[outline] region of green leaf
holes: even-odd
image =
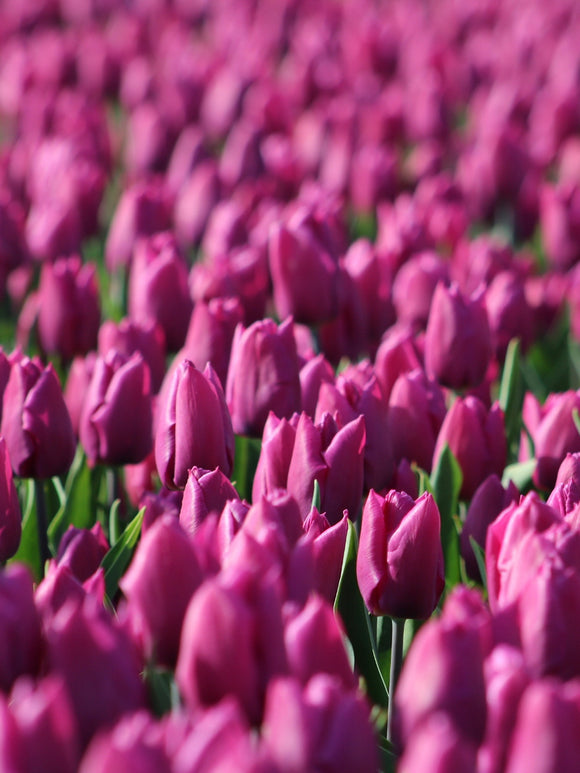
[[[349,521],[349,525],[341,574],[334,608],[340,615],[353,648],[356,668],[365,681],[367,693],[372,702],[384,707],[388,706],[388,691],[380,670],[372,635],[369,615],[359,590],[356,574],[357,538],[354,524]]]
[[[483,586],[487,591],[487,577],[485,561],[485,553],[483,549],[471,534],[468,539],[473,550],[474,554],[482,581]]]
[[[143,507],[128,525],[116,543],[107,553],[102,560],[101,565],[105,571],[105,581],[106,593],[109,599],[113,601],[118,592],[119,582],[128,566],[130,562],[141,533],[141,529],[145,510]]]
[[[22,507],[23,516],[21,541],[17,552],[8,563],[24,563],[31,571],[35,581],[39,582],[43,576],[43,570],[38,541],[35,488],[33,479],[19,481],[18,487],[21,492],[23,500]]]
[[[117,543],[119,536],[120,523],[119,520],[119,512],[121,501],[120,499],[116,499],[111,506],[109,516],[109,541],[111,546],[113,546]]]
[[[499,391],[499,403],[504,413],[505,427],[509,460],[515,460],[517,456],[522,425],[522,409],[524,397],[524,385],[521,364],[521,346],[518,339],[513,339],[508,346]]]
[[[460,582],[460,561],[459,536],[455,520],[458,512],[459,496],[462,483],[462,472],[458,462],[447,444],[445,444],[431,477],[431,484],[434,498],[438,506],[441,518],[441,537],[445,563],[446,586],[448,591]]]
[[[64,491],[65,497],[59,509],[48,527],[48,536],[51,549],[56,554],[61,538],[70,525],[80,528],[91,528],[95,523],[98,510],[98,505],[102,468],[89,468],[85,455],[80,445],[66,480]]]
[[[321,495],[319,482],[315,478],[314,483],[314,487],[312,501],[312,508],[316,508],[320,512],[321,506]]]
[[[525,493],[533,486],[533,476],[537,463],[537,459],[531,459],[523,462],[520,462],[509,465],[505,468],[502,477],[502,485],[506,488],[511,480],[521,493]]]
[[[572,412],[572,416],[574,424],[579,434],[580,434],[580,415],[577,408],[574,408]]]
[[[261,450],[261,440],[241,435],[235,435],[235,459],[232,479],[235,483],[238,492],[241,498],[251,502],[253,480]]]
[[[397,761],[397,757],[391,747],[386,745],[388,742],[383,739],[379,745],[379,749],[381,760],[381,769],[382,773],[395,773]]]
[[[157,717],[161,717],[179,706],[179,694],[173,672],[167,669],[150,666],[145,669],[144,678],[148,693],[150,706],[153,712]]]

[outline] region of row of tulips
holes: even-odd
[[[580,600],[577,526],[580,491],[580,86],[579,21],[573,0],[443,1],[279,0],[20,0],[0,5],[0,336],[0,650],[0,767],[10,773],[129,771],[286,773],[394,771],[575,772],[580,699],[575,614]]]

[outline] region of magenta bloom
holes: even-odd
[[[145,459],[152,446],[152,404],[150,370],[139,353],[127,359],[113,349],[106,357],[97,359],[82,410],[79,429],[80,440],[91,464],[108,464],[112,465],[135,464]]]
[[[167,392],[161,399],[155,439],[155,457],[158,471],[162,481],[168,488],[185,488],[189,470],[195,466],[210,470],[218,467],[229,477],[232,471],[234,455],[234,438],[231,421],[219,380],[209,363],[202,373],[188,359],[181,361],[175,370]]]
[[[22,529],[21,524],[22,515],[17,492],[14,484],[12,470],[9,457],[4,438],[0,437],[0,560],[3,564],[17,552],[20,542]]]
[[[0,433],[5,439],[14,473],[19,476],[43,479],[66,473],[74,458],[76,443],[70,418],[59,382],[52,365],[43,368],[39,361],[25,358],[13,363],[4,395],[2,423]]]
[[[398,618],[428,618],[433,611],[443,590],[445,584],[443,557],[440,535],[440,515],[433,496],[426,493],[415,502],[404,492],[391,491],[383,498],[371,490],[364,508],[357,561],[357,577],[362,596],[371,613],[377,615],[388,615]]]

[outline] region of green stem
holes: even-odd
[[[392,637],[391,656],[389,686],[389,707],[387,729],[387,740],[392,741],[392,736],[393,703],[396,687],[401,670],[403,659],[404,627],[406,622],[404,618],[392,618]]]
[[[41,570],[43,571],[46,562],[51,556],[48,544],[46,504],[44,486],[44,481],[36,479],[34,481],[36,505],[36,513],[38,537],[39,550],[41,562]]]

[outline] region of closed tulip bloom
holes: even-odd
[[[576,182],[567,182],[556,185],[545,184],[542,189],[540,197],[540,218],[543,241],[549,262],[555,267],[564,271],[572,267],[580,258],[580,248],[578,244],[580,233],[580,185]]]
[[[486,290],[485,301],[492,335],[492,339],[496,357],[500,363],[504,360],[510,340],[518,337],[525,352],[533,341],[533,328],[534,322],[532,310],[526,298],[521,276],[514,271],[502,271],[496,275]]]
[[[209,363],[202,373],[188,359],[180,361],[174,372],[166,393],[162,396],[155,438],[155,457],[158,471],[162,481],[167,488],[184,488],[187,482],[188,471],[195,466],[210,470],[219,467],[227,477],[232,473],[234,454],[234,438],[231,420],[219,380]]]
[[[177,519],[168,515],[159,517],[147,531],[139,545],[129,569],[120,582],[120,587],[128,601],[128,611],[135,636],[140,640],[146,657],[169,667],[174,666],[177,658],[183,618],[190,599],[204,578],[193,545]]]
[[[193,534],[205,519],[212,513],[220,514],[228,501],[233,500],[239,500],[239,496],[235,488],[224,473],[218,468],[211,471],[194,466],[189,470],[179,517],[181,525],[187,533]]]
[[[42,479],[67,473],[74,458],[76,443],[70,417],[64,400],[62,390],[52,364],[44,368],[37,359],[24,358],[13,363],[4,395],[2,423],[0,429],[0,434],[4,436],[14,474],[23,477]]]
[[[127,357],[139,352],[149,367],[151,374],[152,391],[155,395],[160,389],[166,370],[165,360],[166,356],[165,337],[163,330],[160,325],[153,320],[147,320],[141,322],[125,317],[118,324],[108,319],[102,324],[98,334],[98,352],[104,358],[111,349],[115,349]]]
[[[390,491],[384,498],[370,490],[363,512],[360,540],[357,561],[357,577],[362,596],[370,612],[376,615],[388,615],[398,618],[412,618],[425,619],[431,615],[443,590],[445,582],[443,556],[440,535],[440,514],[432,495],[426,493],[415,502],[406,493]]]
[[[64,534],[59,545],[57,560],[58,564],[69,567],[72,572],[80,582],[86,581],[99,567],[103,558],[110,548],[109,543],[99,522],[90,529],[82,529],[70,526]]]
[[[34,602],[32,577],[23,565],[15,564],[0,572],[0,641],[2,646],[0,662],[0,690],[8,693],[17,678],[24,675],[35,676],[38,672],[42,654],[41,621]]]
[[[404,322],[424,328],[428,321],[433,295],[438,284],[447,282],[449,278],[449,268],[448,263],[434,251],[426,251],[413,256],[399,269],[393,282],[393,302],[395,306],[398,320]]]
[[[95,274],[97,270],[93,264],[82,264],[80,257],[74,256],[69,258],[61,258],[53,263],[44,263],[42,268],[38,296],[38,335],[41,348],[49,354],[59,354],[63,360],[70,361],[75,355],[83,355],[96,347],[98,329],[100,321],[100,305]]]
[[[480,483],[488,476],[494,473],[501,475],[505,466],[507,449],[503,413],[496,402],[488,412],[480,400],[472,395],[465,398],[457,398],[447,413],[438,435],[433,457],[434,469],[445,444],[447,444],[459,463],[464,478],[460,492],[461,499],[471,499]]]
[[[397,770],[401,773],[423,773],[428,770],[432,773],[465,773],[476,770],[476,752],[475,745],[464,739],[444,712],[432,714],[427,720],[418,727],[411,737],[397,765]]]
[[[239,325],[234,336],[226,386],[226,400],[231,413],[234,431],[238,434],[245,434],[257,437],[261,436],[269,411],[281,418],[287,418],[300,410],[301,398],[298,361],[292,319],[289,318],[278,327],[272,319],[266,319],[256,322],[246,329]]]
[[[400,375],[418,369],[422,369],[422,365],[412,326],[396,324],[386,332],[377,351],[375,359],[375,372],[384,395],[388,399],[395,382]]]
[[[333,319],[338,313],[338,260],[328,252],[323,243],[319,241],[309,222],[308,212],[297,211],[287,223],[272,226],[269,241],[269,262],[273,285],[274,301],[279,315],[282,319],[292,314],[298,323],[317,324]]]
[[[4,438],[0,437],[0,562],[4,563],[17,552],[20,542],[22,529],[21,522],[22,518],[20,505],[13,479],[13,473]]]
[[[482,294],[469,297],[464,296],[455,284],[448,288],[441,282],[434,291],[425,337],[425,368],[428,376],[444,385],[454,389],[478,386],[484,378],[492,353],[491,333]]]
[[[180,349],[185,340],[193,307],[188,285],[188,268],[174,236],[171,232],[162,232],[138,242],[134,252],[129,281],[129,315],[139,322],[153,320],[160,324],[164,332],[168,350],[174,352]]]
[[[82,411],[79,430],[80,440],[90,464],[107,464],[112,465],[135,464],[145,459],[152,446],[152,402],[150,372],[142,357],[138,353],[127,359],[113,349],[106,357],[97,359]]]

